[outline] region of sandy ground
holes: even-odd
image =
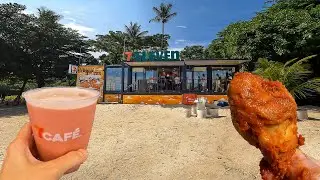
[[[89,158],[76,173],[64,176],[64,180],[132,179],[238,179],[260,179],[259,168],[258,164],[262,156],[259,151],[243,140],[233,127],[230,118],[207,119],[185,118],[184,107],[169,107],[138,105],[98,105],[96,116],[89,146]],[[0,165],[3,160],[6,148],[13,139],[20,128],[28,119],[25,108],[20,106],[13,108],[0,108]],[[306,137],[306,145],[302,147],[305,152],[315,158],[320,160],[320,119],[320,108],[310,107],[309,116],[313,119],[299,123],[299,132]]]

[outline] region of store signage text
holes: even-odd
[[[156,61],[179,61],[180,59],[180,52],[178,51],[145,51],[141,52],[126,52],[124,53],[126,56],[128,62],[133,61],[137,62]]]

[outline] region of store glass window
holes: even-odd
[[[161,67],[163,68],[158,68],[158,88],[160,92],[171,92],[180,91],[181,89],[181,82],[182,80],[181,75],[181,71],[179,67]]]
[[[106,70],[106,82],[105,87],[106,85],[106,91],[121,91],[122,84],[121,83],[121,76],[122,68],[120,67],[108,67]]]
[[[195,91],[206,92],[208,91],[207,80],[207,68],[205,67],[194,67],[193,70],[194,89]]]
[[[148,85],[147,90],[149,92],[157,92],[158,89],[157,86],[158,81],[157,68],[155,68],[149,67],[151,68],[146,68],[146,73],[147,87]]]
[[[213,67],[212,70],[212,88],[213,92],[222,93],[226,93],[229,87],[229,84],[232,79],[233,75],[235,71],[235,68],[221,68]]]
[[[192,89],[193,91],[193,76],[192,67],[191,69],[189,68],[187,69],[186,70],[186,89],[191,91]]]
[[[128,67],[125,67],[124,70],[124,91],[127,91],[128,89],[129,84],[128,83]]]
[[[207,67],[190,67],[192,68],[187,68],[186,73],[186,89],[190,91],[203,92],[207,92],[208,90],[208,84],[207,71]]]
[[[132,68],[132,91],[134,92],[139,90],[141,91],[145,91],[142,89],[146,89],[143,87],[144,85],[143,81],[145,80],[145,69],[143,68]]]

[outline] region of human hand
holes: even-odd
[[[20,131],[16,138],[9,146],[7,150],[6,156],[4,160],[0,174],[0,180],[52,180],[56,180],[61,178],[64,174],[76,171],[79,167],[87,158],[87,151],[82,149],[75,151],[70,152],[65,155],[53,160],[47,162],[43,162],[37,159],[37,154],[34,141],[32,134],[31,127],[28,122]]]
[[[294,155],[293,155],[290,168],[288,169],[287,178],[288,179],[294,180],[298,179],[319,180],[320,178],[320,161],[314,159],[304,154],[301,150],[297,149]],[[263,180],[272,180],[277,179],[277,175],[275,171],[274,173],[268,163],[264,160],[262,160],[260,164],[260,168],[261,174]]]

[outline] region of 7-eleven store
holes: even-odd
[[[241,71],[248,60],[234,60],[217,59],[213,60],[188,60],[166,61],[124,62],[119,65],[95,66],[80,66],[78,72],[78,86],[87,87],[100,88],[102,96],[100,101],[108,103],[139,104],[188,104],[197,97],[206,97],[209,103],[222,98],[227,99],[226,93],[228,88],[229,83],[235,73]]]

